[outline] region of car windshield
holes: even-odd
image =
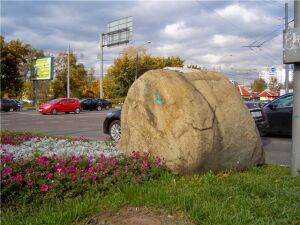
[[[54,99],[48,102],[50,104],[58,103],[59,101],[59,99]]]

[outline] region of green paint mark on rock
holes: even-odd
[[[161,106],[163,106],[163,100],[161,98],[160,94],[157,93],[156,96],[156,103]]]
[[[300,117],[299,115],[295,115],[294,118],[295,119],[299,119]]]

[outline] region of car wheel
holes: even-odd
[[[118,120],[113,121],[110,125],[109,129],[109,133],[112,139],[117,142],[120,140],[121,136],[121,128],[120,121]]]
[[[97,111],[101,111],[102,109],[101,105],[100,107],[99,105],[97,108]]]
[[[56,115],[58,111],[56,110],[58,109],[52,109],[51,114]]]
[[[75,110],[75,114],[79,114],[80,112],[80,108],[76,108]]]
[[[15,110],[13,108],[9,108],[9,111],[12,112]]]

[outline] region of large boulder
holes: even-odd
[[[215,171],[231,169],[241,170],[250,166],[264,163],[264,154],[260,137],[253,118],[232,84],[221,73],[204,71],[184,72],[180,71],[162,70],[156,70],[148,71],[133,84],[129,91],[122,109],[122,136],[118,147],[126,154],[130,154],[133,150],[138,151],[146,151],[153,155],[162,157],[170,169],[180,174],[191,174],[210,170]]]

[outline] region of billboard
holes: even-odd
[[[130,39],[132,38],[133,30],[133,17],[131,16],[124,18],[111,22],[107,25],[108,33],[106,33],[106,46],[110,47],[112,46],[124,44],[129,43]]]
[[[33,62],[32,69],[32,75],[31,79],[34,80],[52,80],[53,78],[53,57],[42,57],[44,58],[39,58],[34,60]]]

